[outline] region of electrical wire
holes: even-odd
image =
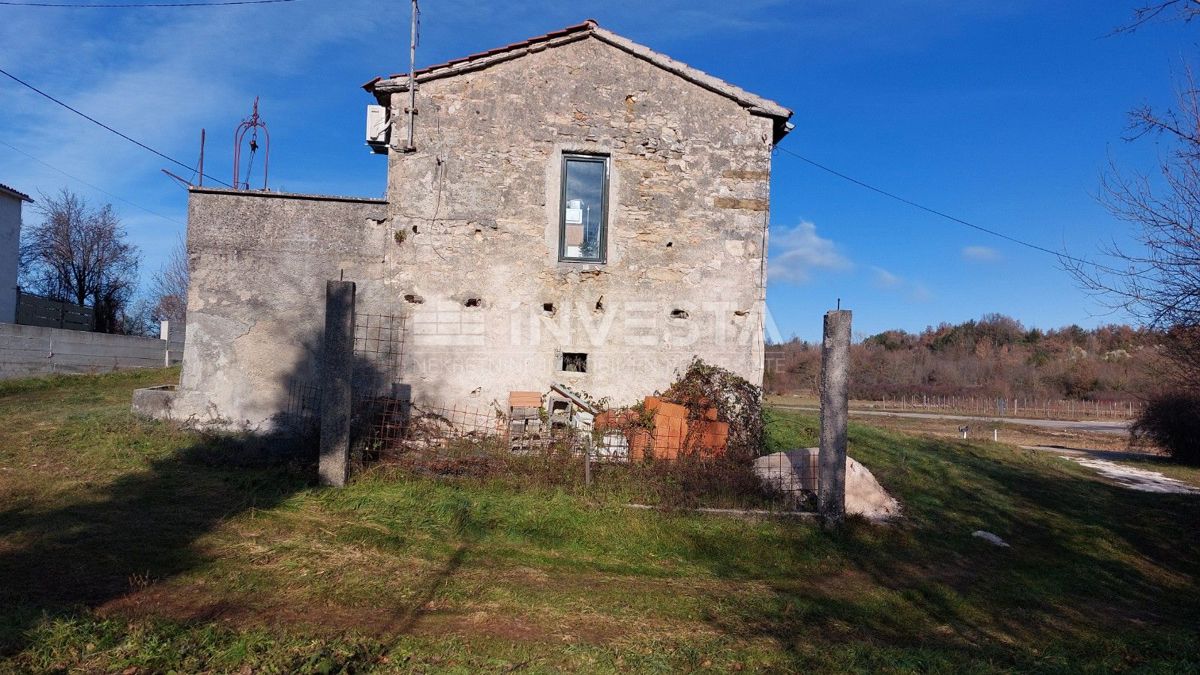
[[[196,168],[169,156],[147,145],[88,115],[0,68],[0,73],[55,103],[134,144],[189,171],[196,172]],[[216,178],[206,174],[203,176],[227,187],[234,187]]]
[[[95,4],[73,3],[27,2],[0,1],[0,6],[52,8],[103,9],[148,8],[180,8],[272,4],[296,2],[298,0],[224,0],[226,1],[208,2],[149,3],[144,4],[132,3],[107,3]]]
[[[1052,255],[1061,260],[1092,267],[1109,273],[1125,275],[1133,273],[1129,270],[1122,271],[1098,263],[1059,252],[1041,246],[968,221],[936,209],[926,206],[860,180],[785,148],[776,146],[776,150],[792,156],[814,167],[876,193],[926,212],[979,231],[1008,241],[1033,250]]]
[[[28,158],[45,166],[58,173],[117,200],[157,217],[175,224],[187,227],[184,223],[114,194],[67,172],[16,147],[0,138],[0,144]]]

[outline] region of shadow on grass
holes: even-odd
[[[192,570],[206,561],[193,547],[194,541],[226,520],[250,509],[270,509],[309,484],[314,456],[303,443],[288,437],[259,436],[254,438],[198,437],[197,443],[151,463],[143,470],[126,474],[97,492],[54,508],[18,507],[0,511],[0,529],[11,543],[0,552],[0,606],[6,607],[0,627],[0,654],[20,651],[28,628],[44,614],[56,614],[104,604],[153,583]]]
[[[1029,668],[1088,663],[1104,668],[1151,663],[1172,667],[1200,656],[1200,643],[1189,632],[1200,617],[1200,543],[1200,499],[1189,496],[1138,493],[1099,482],[1050,458],[1008,450],[852,428],[851,450],[905,506],[905,520],[883,528],[852,520],[841,533],[812,533],[805,543],[823,551],[822,573],[766,580],[772,591],[771,599],[742,605],[714,598],[722,609],[708,619],[720,631],[743,638],[770,637],[801,662],[811,662],[813,644],[841,645],[856,665],[872,667],[953,667],[987,662],[993,668]],[[726,578],[755,578],[760,572],[755,561],[736,555],[711,566],[715,576]],[[970,535],[979,528],[1001,535],[1013,548],[996,548]],[[738,545],[705,540],[709,533],[699,530],[693,543],[697,552]]]

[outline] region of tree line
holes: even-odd
[[[1109,325],[1087,330],[1075,325],[1049,330],[1024,327],[1019,320],[1000,314],[988,314],[979,319],[956,324],[945,323],[914,333],[893,329],[862,339],[851,347],[851,397],[872,400],[909,395],[1013,397],[1089,400],[1126,400],[1143,398],[1154,392],[1162,359],[1164,335],[1154,330],[1123,325]],[[765,388],[772,393],[817,393],[820,369],[820,344],[797,340],[767,346]]]
[[[182,241],[177,242],[163,266],[151,277],[148,289],[139,287],[141,252],[128,239],[127,232],[111,204],[91,205],[82,197],[64,188],[54,195],[41,194],[33,207],[40,220],[22,228],[20,264],[20,291],[89,308],[94,316],[94,329],[98,332],[139,335],[154,335],[159,321],[170,320],[182,326],[186,313],[188,270],[186,252]]]

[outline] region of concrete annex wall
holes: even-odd
[[[0,322],[14,322],[16,314],[17,288],[22,207],[22,200],[0,191]]]
[[[59,373],[90,373],[132,368],[161,367],[168,364],[167,353],[169,349],[171,364],[179,363],[184,349],[182,342],[169,342],[155,338],[138,337],[4,323],[0,323],[0,379]]]
[[[172,405],[172,416],[253,429],[269,429],[278,426],[296,399],[313,395],[317,387],[324,316],[325,284],[330,279],[354,280],[365,275],[375,276],[393,232],[385,225],[385,204],[381,201],[193,188],[190,193],[187,246],[190,272],[187,337],[180,389]]]
[[[392,227],[406,236],[403,243],[386,247],[380,277],[359,290],[363,306],[382,313],[409,312],[417,319],[405,356],[404,376],[416,396],[486,406],[515,390],[545,391],[552,382],[564,382],[596,396],[626,404],[669,384],[694,355],[736,371],[754,383],[762,383],[765,266],[773,121],[744,110],[739,104],[596,39],[583,39],[455,76],[418,84],[414,153],[390,152],[388,210]],[[606,264],[558,262],[558,235],[562,153],[594,153],[610,157],[609,244]],[[406,138],[408,92],[391,93],[392,143]],[[560,352],[587,352],[589,373],[562,373]],[[440,309],[435,326],[419,319],[432,306]],[[408,294],[424,300],[421,306],[396,302]]]

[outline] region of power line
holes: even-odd
[[[145,4],[131,3],[88,4],[80,3],[17,2],[9,1],[0,1],[0,5],[6,6],[52,8],[106,9],[127,8],[177,8],[272,4],[296,2],[298,0],[227,0],[229,1],[207,2],[149,3]]]
[[[0,138],[0,144],[67,177],[117,200],[170,222],[187,227],[184,223],[114,194],[67,172],[16,147]]]
[[[88,115],[0,68],[0,73],[53,102],[134,144],[185,169],[195,172],[196,168],[171,157],[147,145]],[[227,187],[234,187],[205,173],[205,177]]]
[[[936,209],[926,206],[872,185],[817,162],[788,149],[776,146],[776,149],[792,156],[812,166],[869,190],[918,209],[982,232],[1040,252],[1049,254],[1063,260],[1093,267],[1114,274],[1131,274],[1128,270],[1122,271],[1091,261],[1075,257],[1034,244],[986,227],[981,226]]]

